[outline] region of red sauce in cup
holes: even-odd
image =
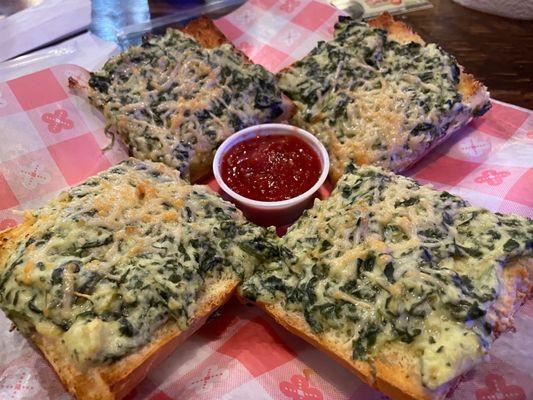
[[[269,136],[259,136],[239,142],[224,154],[221,164],[221,176],[225,183],[234,191],[240,195],[250,199],[261,201],[280,201],[293,198],[309,190],[319,179],[321,172],[321,164],[318,154],[309,144],[297,137],[285,135],[271,135]]]

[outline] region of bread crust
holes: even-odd
[[[193,20],[186,25],[182,30],[184,32],[195,38],[202,47],[207,48],[215,48],[225,43],[229,43],[227,39],[221,31],[217,28],[212,19],[205,17],[200,17]]]
[[[391,14],[386,12],[368,21],[368,25],[385,30],[386,30],[389,38],[403,44],[414,42],[424,45],[425,41],[406,24],[393,18]]]
[[[19,224],[13,227],[0,231],[0,266],[6,266],[6,261],[9,256],[16,248],[17,243],[23,238],[30,236],[33,232],[33,225],[36,219],[31,213],[30,211],[25,211],[23,221]],[[0,267],[0,273],[3,271]]]
[[[375,382],[372,371],[372,366],[368,362],[355,360],[345,354],[332,346],[327,339],[315,334],[309,327],[302,315],[294,312],[288,312],[279,304],[270,304],[257,302],[256,305],[265,311],[277,321],[281,325],[292,333],[298,336],[335,359],[335,360],[343,365],[360,378],[361,380],[369,385],[373,386]],[[240,298],[241,301],[248,302],[248,300]]]
[[[254,302],[258,307],[262,309],[285,328],[332,357],[365,382],[395,400],[438,400],[443,399],[460,383],[461,377],[456,378],[442,385],[434,391],[423,386],[420,371],[419,360],[411,346],[401,342],[386,344],[369,362],[353,360],[350,353],[322,335],[317,335],[312,331],[302,315],[298,313],[286,311],[282,304],[271,304],[260,302]],[[532,293],[533,289],[533,258],[523,258],[510,261],[504,268],[502,275],[503,284],[499,295],[489,311],[489,317],[495,325],[495,336],[512,329],[512,316]],[[238,296],[241,302],[250,303],[248,299]]]

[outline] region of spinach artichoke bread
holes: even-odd
[[[335,26],[334,37],[331,41],[321,42],[306,56],[278,74],[278,85],[295,103],[297,110],[292,122],[316,135],[328,149],[331,162],[330,176],[337,182],[348,163],[379,165],[396,172],[404,170],[421,158],[433,148],[475,117],[481,115],[490,108],[489,94],[484,86],[462,70],[453,57],[434,44],[427,44],[404,24],[393,20],[390,15],[385,14],[365,24],[343,16]]]
[[[285,327],[336,358],[369,384],[395,399],[442,399],[453,389],[462,374],[480,361],[498,334],[512,328],[512,315],[531,293],[532,286],[529,277],[533,270],[533,221],[514,215],[504,215],[472,206],[458,197],[373,166],[356,167],[351,163],[329,198],[315,203],[288,231],[284,239],[286,257],[259,266],[237,291],[241,297],[258,305]]]
[[[193,186],[178,178],[178,172],[160,164],[129,159],[69,190],[38,210],[26,212],[24,223],[0,234],[0,307],[22,333],[37,345],[54,368],[67,389],[79,399],[119,399],[125,396],[157,363],[200,326],[209,315],[229,298],[242,278],[248,275],[262,257],[272,257],[276,251],[275,234],[246,222],[240,211],[204,186]]]
[[[88,96],[91,103],[103,112],[110,132],[119,134],[134,157],[164,163],[180,171],[182,178],[194,182],[209,173],[215,150],[228,136],[251,125],[288,119],[292,109],[292,104],[277,87],[275,77],[261,66],[249,62],[245,56],[228,43],[210,20],[204,18],[192,22],[184,30],[168,29],[164,36],[145,37],[141,45],[132,47],[108,61],[100,71],[91,74],[88,87]]]

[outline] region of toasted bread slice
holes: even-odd
[[[433,143],[425,152],[409,159],[395,170],[400,171],[404,170],[408,168],[439,144],[449,138],[452,134],[472,120],[475,117],[482,115],[490,109],[490,96],[486,86],[475,78],[474,76],[465,72],[463,67],[459,65],[460,72],[457,87],[458,92],[462,95],[462,100],[471,111],[464,119],[458,119],[451,124],[441,138]],[[369,25],[386,30],[389,38],[403,44],[407,44],[413,42],[424,45],[425,41],[404,22],[396,20],[388,13],[385,13],[369,21]]]
[[[474,207],[456,197],[374,167],[352,167],[343,177],[330,197],[315,204],[288,232],[284,239],[288,256],[285,263],[274,262],[260,266],[239,288],[240,300],[255,303],[286,328],[336,359],[367,383],[394,399],[417,400],[442,399],[458,384],[462,375],[480,361],[491,343],[499,334],[512,328],[513,315],[533,291],[533,262],[530,240],[533,229],[533,222],[523,217],[496,214]]]
[[[165,35],[145,38],[140,46],[131,47],[123,53],[109,60],[100,71],[91,74],[87,90],[89,100],[104,113],[110,132],[119,134],[134,157],[162,162],[180,171],[183,179],[194,182],[209,174],[215,150],[230,135],[246,127],[260,123],[285,121],[293,114],[294,108],[291,101],[278,90],[273,75],[260,66],[250,63],[247,57],[229,43],[210,19],[201,18],[190,23],[181,31],[169,29]],[[70,84],[77,85],[72,79]]]
[[[121,399],[148,374],[149,370],[204,323],[209,315],[228,300],[243,277],[249,274],[268,243],[266,231],[248,223],[237,209],[204,186],[193,186],[179,179],[177,172],[161,164],[130,159],[63,193],[39,210],[27,212],[23,223],[0,234],[0,307],[23,334],[36,344],[53,367],[68,391],[80,400]]]
[[[254,302],[238,294],[239,301],[246,304],[253,304],[262,309],[284,328],[301,338],[334,359],[367,384],[377,389],[394,400],[443,400],[457,387],[461,380],[461,375],[433,390],[429,389],[423,385],[420,372],[420,361],[414,349],[406,343],[391,343],[383,347],[373,360],[369,361],[355,360],[334,335],[323,335],[313,332],[301,313],[288,311],[282,303],[272,304],[259,301]],[[489,312],[495,327],[496,336],[513,329],[513,316],[532,294],[533,286],[533,258],[520,258],[510,262],[504,269],[502,291]]]
[[[422,38],[402,22],[396,21],[387,13],[364,24],[341,16],[333,40],[326,43],[322,42],[308,55],[282,71],[278,75],[279,87],[296,103],[298,110],[292,122],[307,129],[318,137],[328,148],[331,163],[330,176],[335,182],[341,177],[346,166],[350,163],[378,165],[397,172],[405,170],[475,117],[481,115],[490,108],[489,95],[485,86],[463,71],[453,58],[437,46],[425,43]]]

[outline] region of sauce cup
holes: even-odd
[[[292,223],[301,215],[304,210],[312,205],[315,195],[327,178],[329,171],[329,157],[327,151],[317,138],[307,131],[294,126],[283,124],[263,124],[249,127],[237,132],[224,141],[215,154],[213,165],[214,176],[222,192],[222,196],[236,205],[250,221],[263,226],[282,226]],[[237,193],[228,186],[222,177],[221,165],[225,155],[233,146],[243,141],[257,137],[273,135],[282,136],[295,136],[309,145],[318,157],[321,165],[321,171],[317,181],[311,188],[295,197],[286,200],[276,201],[261,201],[247,198]]]

